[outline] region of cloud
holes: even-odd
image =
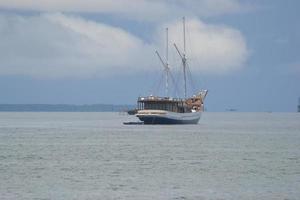
[[[61,14],[43,14],[41,15],[28,17],[13,15],[4,15],[0,16],[0,74],[19,74],[30,75],[36,77],[47,77],[51,78],[60,77],[88,77],[97,75],[121,72],[122,73],[143,70],[139,63],[148,59],[147,54],[152,48],[140,39],[119,28],[86,20],[79,17],[68,16]]]
[[[187,47],[186,52],[188,60],[191,63],[190,68],[195,72],[221,74],[237,70],[244,66],[248,56],[248,52],[246,42],[242,34],[238,30],[222,25],[210,25],[196,19],[191,19],[186,22],[186,45]],[[180,50],[183,51],[183,30],[181,21],[173,23],[165,24],[164,27],[169,27],[169,38],[172,43],[176,43]]]
[[[160,69],[154,65],[160,65],[153,51],[164,44],[163,38],[148,43],[144,42],[143,39],[133,35],[123,29],[85,19],[77,16],[72,16],[58,13],[52,14],[44,14],[31,16],[11,15],[0,15],[0,74],[5,75],[24,75],[39,78],[62,78],[66,77],[79,78],[87,78],[95,76],[104,76],[118,74],[145,72]],[[192,66],[192,70],[196,72],[219,73],[229,72],[238,69],[242,67],[247,58],[247,49],[245,40],[240,32],[229,27],[223,26],[206,24],[197,19],[187,20],[187,35],[188,57],[192,62],[197,57],[198,63]],[[170,40],[177,43],[180,48],[182,47],[182,26],[180,22],[166,24],[170,29]],[[160,33],[162,33],[163,28],[160,28]]]
[[[117,15],[137,20],[160,20],[163,18],[176,18],[179,16],[212,16],[240,12],[247,9],[250,5],[243,4],[238,0],[161,0],[37,0],[1,0],[0,4],[0,8],[9,9],[30,10],[52,12],[89,12],[107,14]]]

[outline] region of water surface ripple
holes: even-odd
[[[109,200],[126,199],[130,200],[155,199],[168,199],[173,200],[180,199],[209,200],[220,199],[249,200],[256,199],[295,200],[300,198],[300,113],[204,113],[199,125],[178,125],[172,126],[148,125],[126,126],[121,123],[137,119],[115,113],[0,113],[0,200],[7,200],[53,200],[93,200],[102,199]]]

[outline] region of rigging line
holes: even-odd
[[[164,76],[162,72],[161,74],[158,82],[155,81],[152,86],[151,88],[153,89],[150,90],[150,94],[155,95],[153,94],[158,94],[159,93],[159,89],[161,86],[162,82],[164,78]]]
[[[177,79],[174,78],[174,73],[171,72],[175,72],[175,75],[177,75],[178,67],[176,65],[172,65],[173,70],[171,71],[170,69],[169,73],[170,71],[171,82],[173,86],[172,87],[172,92],[171,94],[175,96],[177,98],[179,98],[179,92],[178,85],[176,80],[179,80],[177,76]],[[177,55],[175,51],[173,49],[171,52],[171,62],[174,63],[178,63],[177,58],[176,60],[177,56]]]
[[[181,67],[181,61],[178,61],[176,58],[177,58],[177,54],[176,53],[178,53],[174,51],[174,50],[172,51],[171,52],[172,63],[177,63],[177,64],[172,65],[173,70],[172,71],[176,73],[174,74],[175,73],[171,73],[171,80],[173,84],[172,93],[172,94],[176,96],[175,97],[179,98],[180,91],[178,87],[178,81],[180,80],[179,78],[181,74],[180,75]],[[176,78],[175,80],[174,76],[175,74]],[[176,54],[176,56],[174,55]],[[179,65],[178,63],[179,62]]]
[[[181,91],[178,86],[178,84],[182,84],[180,83],[182,82],[179,83],[179,80],[180,82],[182,77],[181,70],[181,65],[182,67],[181,63],[180,61],[179,67],[177,67],[176,79],[174,79],[178,81],[175,81],[176,89],[175,93],[177,91],[178,92],[176,96],[179,98],[181,93]]]
[[[196,58],[194,62],[196,63],[196,66],[200,67],[201,66],[199,60],[198,62],[198,58],[197,60]],[[200,87],[203,83],[202,82],[203,79],[199,80],[201,79],[197,79],[198,81],[197,82]],[[200,69],[199,71],[201,71]],[[200,75],[201,77],[201,74]]]
[[[189,58],[190,62],[195,62],[196,66],[200,67],[201,66],[199,60],[196,58],[199,58],[195,56],[194,58],[190,58],[190,60]],[[189,42],[190,47],[192,47],[191,37],[190,32],[187,26],[188,43]],[[193,48],[190,48],[190,50],[191,54],[189,55],[193,55]],[[198,81],[196,82],[200,85],[198,86],[202,85],[201,81]]]
[[[178,92],[178,87],[172,73],[170,73],[170,76],[174,86],[173,90],[174,89],[175,96],[178,97],[179,91]]]
[[[164,79],[165,70],[164,69],[162,74],[161,70],[162,72],[161,67],[158,68],[159,72],[156,72],[160,74],[160,77],[158,82],[155,81],[152,85],[151,89],[152,88],[151,90],[150,88],[150,94],[154,94],[152,95],[156,94],[158,95],[160,91],[159,92],[159,88],[161,88],[162,83]]]
[[[196,85],[193,78],[192,74],[190,70],[190,67],[187,67],[188,74],[190,82],[191,88],[192,86],[193,93],[197,92],[195,86]]]
[[[154,94],[152,95],[154,95],[156,92],[157,96],[159,96],[160,90],[162,87],[163,89],[162,84],[162,83],[164,79],[164,75],[162,72],[161,77],[159,81],[156,89]]]

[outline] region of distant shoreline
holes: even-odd
[[[117,112],[126,111],[135,108],[135,106],[133,105],[125,105],[103,104],[86,104],[82,105],[66,104],[0,104],[0,112]]]

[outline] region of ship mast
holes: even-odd
[[[169,70],[170,72],[169,64],[168,47],[168,28],[166,28],[166,62],[163,60],[157,50],[156,53],[159,59],[164,67],[165,73],[165,79],[166,81],[165,86],[166,92],[165,90],[166,94],[166,97],[170,96],[169,95]]]
[[[184,39],[183,37],[184,41],[183,39],[184,43],[184,50],[182,62],[183,62],[183,66],[184,80],[184,95],[185,99],[187,97],[187,93],[186,80],[186,44],[185,29],[185,17],[183,17],[183,33]]]
[[[168,48],[168,28],[166,28],[166,94],[167,98],[169,94],[168,88],[169,90],[169,63]]]
[[[183,17],[183,38],[184,50],[182,54],[175,43],[174,44],[174,45],[178,53],[182,60],[183,67],[184,89],[184,95],[185,99],[187,97],[187,93],[186,78],[186,68],[187,64],[186,51],[186,38],[185,21],[185,17]]]

